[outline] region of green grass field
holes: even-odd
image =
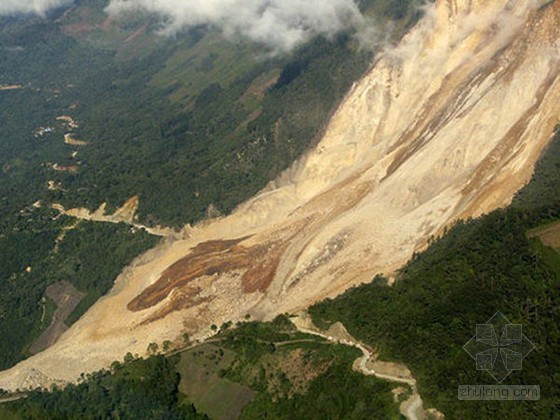
[[[236,357],[234,352],[211,344],[207,344],[182,353],[176,368],[181,377],[179,388],[180,393],[187,397],[189,402],[193,402],[198,411],[208,414],[211,418],[222,419],[236,418],[244,407],[256,393],[248,387],[231,381],[221,376],[220,372],[230,367]]]

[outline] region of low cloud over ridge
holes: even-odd
[[[4,15],[25,14],[33,14],[44,15],[48,10],[71,3],[73,0],[0,0],[0,16]]]
[[[314,35],[320,34],[329,36],[348,28],[364,27],[364,19],[353,0],[112,0],[105,11],[112,15],[137,11],[144,11],[160,14],[166,23],[162,32],[171,34],[185,28],[200,25],[210,25],[221,29],[227,37],[240,35],[265,45],[278,52],[289,51]]]

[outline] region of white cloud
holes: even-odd
[[[198,25],[211,25],[221,29],[227,37],[241,35],[268,46],[276,51],[289,51],[314,35],[321,34],[329,36],[347,28],[364,26],[364,19],[353,0],[112,0],[106,10],[111,16],[127,12],[144,11],[160,14],[165,19],[164,33],[172,34],[182,29]]]
[[[0,15],[10,15],[22,13],[27,14],[34,14],[43,15],[50,9],[71,3],[72,0],[0,0]]]
[[[105,11],[111,15],[141,11],[159,14],[162,18],[164,34],[172,34],[185,28],[200,25],[208,25],[218,28],[228,37],[242,36],[268,46],[275,52],[290,51],[316,34],[331,36],[347,28],[357,28],[361,31],[359,39],[366,37],[371,39],[372,28],[361,14],[354,0],[111,0]],[[44,15],[50,9],[72,3],[73,0],[0,0],[0,15],[11,15],[20,13]]]

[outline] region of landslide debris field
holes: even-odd
[[[558,53],[560,1],[541,3],[527,0],[511,3],[504,0],[470,1],[439,0],[394,50],[387,50],[349,93],[336,112],[317,146],[254,198],[239,206],[232,214],[186,230],[189,238],[165,243],[146,254],[120,276],[112,292],[97,303],[49,349],[0,374],[0,388],[16,389],[32,374],[46,382],[75,380],[81,372],[97,370],[130,351],[141,354],[152,341],[176,340],[182,330],[201,340],[212,334],[208,326],[241,319],[248,313],[257,319],[269,319],[279,313],[297,311],[321,299],[338,294],[354,285],[371,280],[376,273],[391,273],[457,219],[483,214],[509,203],[515,193],[530,179],[536,160],[551,139],[560,114],[560,58]]]

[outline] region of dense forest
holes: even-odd
[[[496,211],[479,219],[459,222],[441,237],[434,239],[427,250],[417,255],[399,271],[396,283],[390,288],[381,276],[373,282],[350,290],[338,298],[315,305],[310,311],[316,323],[324,327],[335,321],[342,321],[350,332],[364,342],[376,346],[384,357],[404,362],[417,378],[420,392],[429,406],[435,406],[449,418],[494,418],[499,417],[522,418],[554,418],[560,408],[559,346],[560,342],[560,249],[548,246],[539,239],[538,232],[560,221],[560,203],[558,193],[560,178],[560,131],[538,164],[532,182],[520,191],[509,208]],[[524,332],[536,348],[523,362],[522,370],[513,372],[503,384],[540,385],[542,396],[538,402],[457,401],[457,386],[463,384],[491,384],[496,382],[487,372],[477,371],[474,362],[462,348],[474,334],[477,325],[485,322],[499,310],[513,323],[522,324]]]
[[[179,376],[170,360],[162,356],[152,356],[144,360],[134,360],[122,365],[115,365],[112,372],[103,371],[90,375],[80,384],[67,386],[63,391],[55,391],[51,393],[37,391],[29,395],[27,400],[17,404],[14,412],[0,409],[0,415],[19,417],[30,419],[102,419],[113,418],[146,419],[150,418],[181,419],[207,418],[203,415],[199,415],[191,404],[178,405],[178,392]]]
[[[157,243],[157,239],[142,231],[134,232],[128,225],[85,222],[78,223],[66,217],[58,217],[54,210],[38,209],[29,209],[13,221],[13,225],[0,234],[0,280],[0,333],[4,339],[0,341],[0,368],[6,368],[29,355],[28,350],[35,339],[50,325],[55,308],[49,309],[48,300],[45,296],[45,290],[49,285],[62,281],[68,281],[78,290],[85,294],[78,305],[65,321],[70,326],[84,311],[111,288],[115,279],[125,266],[136,256]]]
[[[125,224],[79,223],[48,208],[50,203],[96,208],[105,201],[114,209],[135,193],[141,197],[140,218],[147,223],[178,226],[205,218],[210,204],[225,213],[260,189],[314,142],[317,135],[347,88],[370,65],[371,53],[360,51],[349,32],[332,41],[318,38],[288,57],[278,57],[265,62],[254,59],[252,47],[240,43],[235,49],[216,41],[218,35],[202,27],[169,44],[147,32],[129,44],[122,42],[138,29],[138,22],[124,22],[108,31],[72,32],[69,26],[86,17],[96,25],[105,18],[99,11],[105,1],[81,0],[74,14],[51,16],[48,21],[0,21],[0,85],[22,85],[19,89],[0,92],[0,322],[0,367],[8,367],[25,356],[31,343],[48,325],[55,309],[45,296],[46,286],[68,279],[85,297],[67,320],[69,324],[110,288],[122,267],[158,240]],[[373,281],[309,308],[316,324],[324,328],[337,321],[343,322],[351,334],[380,351],[382,358],[404,362],[412,371],[426,405],[442,411],[448,419],[473,417],[554,418],[560,409],[559,344],[560,251],[540,238],[539,233],[560,221],[560,136],[559,132],[538,164],[532,182],[519,192],[510,206],[475,220],[460,221],[399,270],[395,284],[389,288],[382,273]],[[233,412],[242,418],[311,417],[398,418],[398,405],[392,401],[392,384],[351,371],[358,351],[295,332],[285,316],[270,323],[247,322],[233,327],[226,325],[212,341],[169,356],[154,355],[144,359],[131,356],[66,388],[31,392],[25,399],[0,405],[0,418],[210,418]],[[477,371],[473,361],[462,348],[477,328],[498,310],[523,329],[536,348],[505,384],[540,384],[542,396],[539,402],[462,402],[457,399],[458,384],[494,384],[487,372]],[[411,1],[362,1],[361,6],[371,14],[400,20],[395,37],[419,16]],[[80,123],[75,133],[87,146],[64,144],[65,125],[55,118],[67,114]],[[78,167],[78,171],[52,171],[52,164]],[[222,72],[234,59],[237,64],[230,72]],[[41,199],[42,207],[31,205]]]
[[[207,343],[192,346],[187,350],[166,357],[154,355],[142,360],[128,355],[123,362],[114,362],[110,371],[103,371],[86,376],[79,384],[49,391],[33,391],[26,398],[0,406],[0,416],[17,419],[73,419],[118,418],[127,419],[150,418],[182,419],[207,418],[301,418],[319,419],[330,418],[380,418],[399,419],[398,408],[391,393],[394,384],[354,372],[351,367],[360,352],[354,348],[328,343],[317,337],[298,333],[286,316],[280,316],[270,323],[247,322],[239,324],[233,329],[226,325],[222,327],[222,332]]]
[[[333,41],[317,38],[288,57],[278,57],[264,62],[253,57],[253,47],[241,43],[235,47],[216,41],[218,35],[201,27],[170,44],[146,32],[129,44],[122,42],[138,29],[139,22],[126,22],[105,32],[101,30],[71,32],[71,25],[87,16],[96,25],[101,22],[103,1],[81,0],[75,14],[51,16],[49,20],[0,22],[0,85],[22,85],[18,90],[0,92],[0,295],[0,368],[8,367],[25,357],[32,342],[48,325],[55,309],[44,297],[47,286],[66,279],[85,295],[66,323],[73,322],[112,285],[115,278],[134,257],[158,242],[155,238],[124,224],[79,223],[48,208],[51,203],[95,208],[105,201],[114,209],[132,195],[140,195],[140,218],[147,223],[177,226],[207,217],[210,204],[225,213],[260,189],[312,145],[349,85],[368,68],[372,53],[360,51],[350,33],[342,34]],[[354,336],[380,350],[382,358],[401,361],[412,370],[425,403],[445,413],[447,418],[532,417],[553,419],[560,408],[559,344],[560,258],[558,251],[538,238],[541,230],[560,220],[560,137],[558,133],[537,167],[533,181],[517,195],[511,206],[483,217],[457,223],[399,271],[395,285],[388,287],[382,273],[372,283],[352,289],[337,298],[314,305],[309,312],[322,328],[340,320]],[[353,372],[350,365],[359,354],[352,348],[324,344],[320,339],[296,333],[284,316],[271,323],[248,322],[222,331],[215,341],[166,357],[157,354],[145,359],[131,357],[66,388],[32,392],[24,399],[0,406],[1,418],[211,418],[232,410],[242,418],[334,417],[371,418],[398,418],[398,406],[392,402],[391,384]],[[462,348],[477,327],[499,310],[522,328],[537,348],[505,383],[541,385],[542,397],[539,402],[461,402],[457,400],[457,385],[494,382],[486,372],[479,372]],[[369,1],[360,4],[372,14],[401,21],[395,36],[418,17],[410,1]],[[89,144],[80,147],[64,143],[65,125],[56,118],[67,114],[80,123],[75,135]],[[77,171],[54,171],[53,164],[78,167]],[[222,70],[232,62],[238,63],[228,73]],[[31,206],[40,199],[42,207]]]
[[[515,198],[512,205],[477,219],[459,222],[401,269],[395,284],[391,288],[380,274],[371,283],[352,289],[335,299],[322,302],[309,309],[315,323],[324,329],[336,321],[342,321],[351,334],[379,351],[382,359],[404,362],[413,372],[426,407],[435,407],[450,419],[507,417],[514,418],[554,418],[560,407],[559,354],[560,250],[545,244],[538,234],[560,222],[560,203],[555,193],[560,177],[560,135],[559,131],[537,166],[533,179]],[[135,418],[140,412],[161,413],[168,418],[228,417],[251,418],[398,418],[398,404],[392,400],[391,391],[397,385],[354,372],[350,367],[359,354],[356,349],[331,343],[296,331],[287,316],[279,316],[272,323],[246,322],[233,326],[229,323],[222,325],[218,335],[202,344],[191,343],[185,336],[186,350],[173,353],[166,358],[160,356],[138,359],[129,354],[124,362],[115,362],[109,371],[103,371],[84,378],[81,383],[49,392],[37,391],[30,393],[27,398],[0,406],[0,415],[9,418],[101,418],[106,417]],[[523,361],[523,369],[512,373],[503,383],[541,385],[541,399],[535,402],[509,401],[458,401],[457,386],[463,384],[494,384],[494,379],[486,372],[477,370],[474,362],[462,347],[474,334],[477,324],[483,323],[499,310],[513,323],[520,323],[536,349]],[[154,387],[154,394],[145,395],[150,386]]]
[[[242,41],[230,41],[208,28],[197,28],[180,35],[178,39],[168,39],[154,35],[144,21],[125,20],[106,28],[102,8],[108,1],[81,0],[70,13],[47,20],[29,20],[6,23],[1,27],[0,85],[22,85],[20,89],[0,93],[0,163],[3,167],[1,197],[18,194],[0,205],[0,214],[23,206],[31,198],[62,202],[66,206],[96,208],[104,201],[113,209],[135,194],[140,196],[139,218],[147,223],[181,227],[205,218],[210,204],[222,212],[228,212],[262,188],[312,145],[321,129],[352,83],[362,75],[372,61],[372,51],[359,46],[351,32],[342,33],[333,40],[317,38],[288,56],[279,56],[264,60],[264,48]],[[395,40],[418,16],[412,0],[363,3],[380,22],[396,16],[401,22],[393,28]],[[65,128],[55,117],[69,115],[80,125],[72,130],[87,146],[71,146],[61,141]],[[77,167],[72,171],[52,171],[54,162],[64,167]],[[50,179],[59,187],[54,191],[44,188]],[[41,127],[53,129],[47,132],[38,131]]]
[[[103,10],[109,0],[77,0],[71,8],[56,10],[45,17],[0,17],[0,208],[0,333],[4,338],[0,346],[0,370],[28,356],[31,345],[49,326],[57,307],[45,294],[48,286],[67,280],[84,296],[65,322],[69,325],[111,287],[115,278],[132,259],[157,243],[158,239],[127,225],[106,225],[67,218],[50,209],[53,204],[94,209],[107,202],[107,211],[113,211],[135,194],[141,199],[137,217],[145,224],[179,227],[220,213],[226,213],[261,189],[315,142],[318,134],[353,81],[369,67],[374,53],[360,47],[350,30],[331,40],[319,37],[289,55],[267,58],[264,47],[241,40],[228,40],[212,28],[198,27],[169,38],[157,35],[158,21],[148,16],[109,21]],[[417,19],[419,13],[412,0],[362,1],[362,10],[380,23],[393,19],[391,37],[395,40]]]

